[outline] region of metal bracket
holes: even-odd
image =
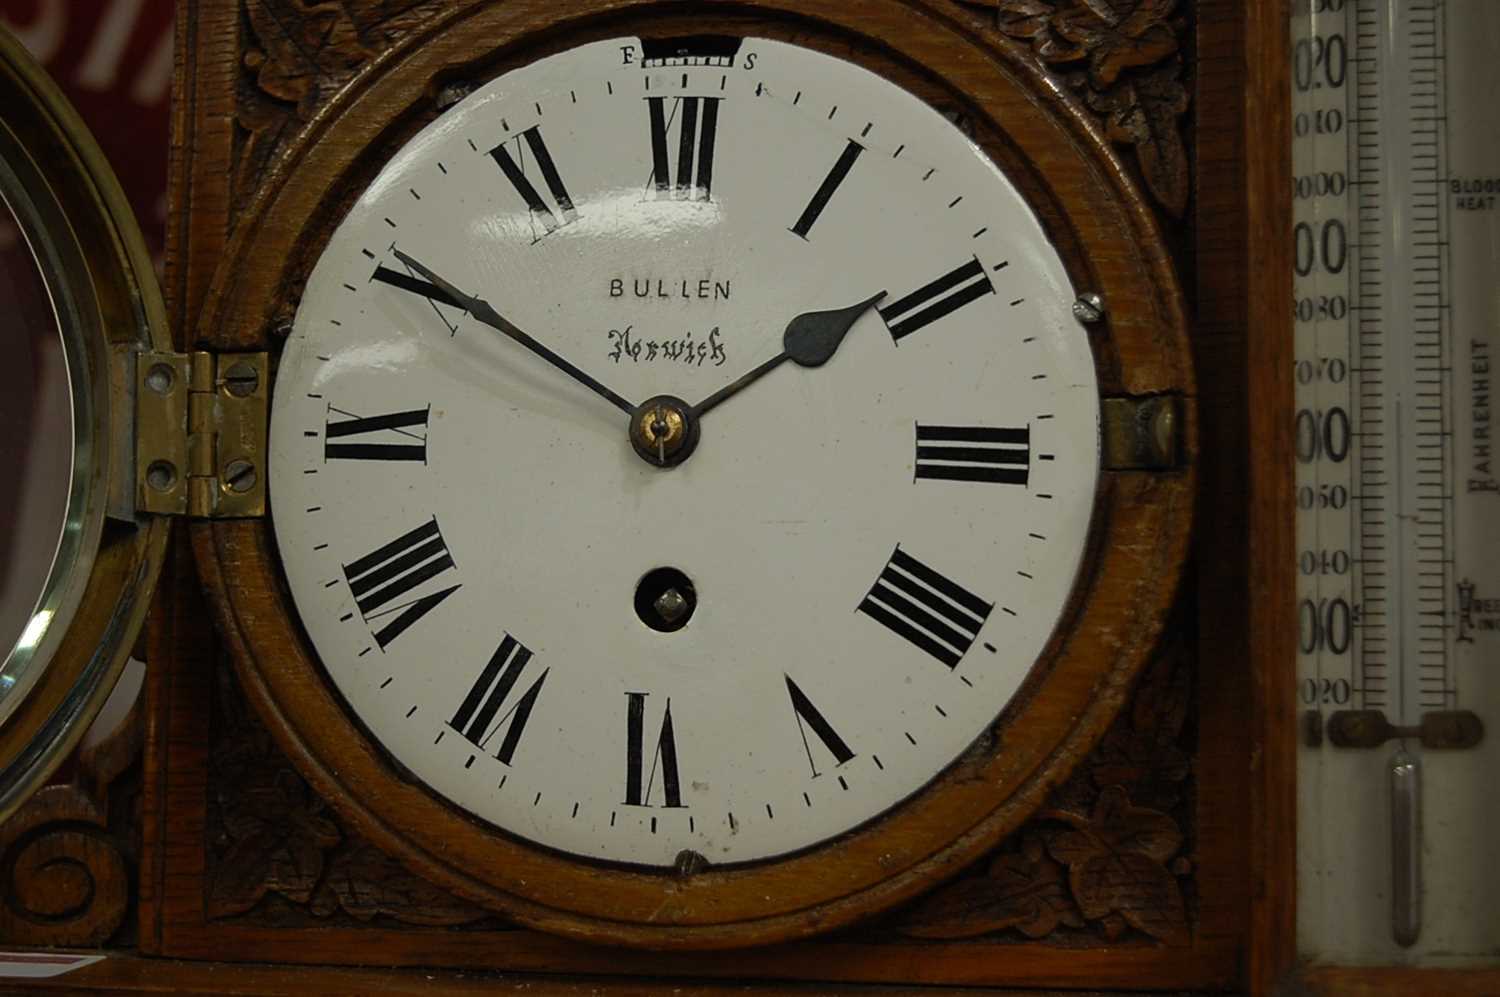
[[[145,352],[137,356],[135,467],[137,507],[146,512],[202,518],[245,518],[265,515],[268,408],[268,353],[216,354],[198,351],[186,354]]]
[[[1162,395],[1145,397],[1114,397],[1101,399],[1102,464],[1106,470],[1170,470],[1181,466],[1183,448],[1182,439],[1183,431],[1180,399],[1174,396]]]
[[[1433,711],[1422,714],[1418,726],[1399,726],[1392,724],[1380,710],[1335,711],[1327,722],[1326,731],[1329,742],[1339,748],[1375,748],[1392,739],[1411,738],[1418,740],[1425,748],[1433,750],[1460,750],[1476,747],[1484,738],[1484,726],[1480,717],[1470,711]]]

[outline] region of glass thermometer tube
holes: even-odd
[[[1500,136],[1494,108],[1500,93],[1500,5],[1486,0],[1297,0],[1292,20],[1293,134],[1299,652],[1299,731],[1298,931],[1300,952],[1312,962],[1454,966],[1493,962],[1500,945],[1500,865],[1488,857],[1500,819],[1500,798],[1489,783],[1499,763],[1500,697],[1500,497],[1490,456],[1489,357],[1500,332],[1500,206]]]

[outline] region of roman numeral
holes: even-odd
[[[785,680],[813,777],[819,776],[807,736],[809,728],[836,760],[837,767],[853,759],[855,754],[788,674]]]
[[[550,670],[544,670],[526,692],[497,720],[497,715],[532,657],[532,652],[507,633],[496,651],[448,724],[481,750],[486,750],[488,742],[503,726],[507,730],[494,757],[503,763],[509,765]]]
[[[678,763],[672,719],[670,698],[667,699],[649,774],[644,778],[644,736],[647,693],[629,692],[627,696],[627,764],[625,804],[633,806],[652,806],[650,800],[659,768],[661,776],[662,794],[666,808],[682,808]]]
[[[574,204],[563,182],[552,157],[541,135],[540,126],[534,126],[492,149],[489,154],[528,206],[533,220],[533,242],[576,219],[577,215]],[[526,154],[527,150],[558,210],[549,206],[525,172]],[[513,143],[521,160],[519,164],[509,149]],[[538,220],[545,230],[539,235],[534,228]]]
[[[876,583],[857,609],[953,669],[977,637],[993,606],[904,552],[898,546]]]
[[[1013,428],[927,426],[918,424],[916,428],[916,478],[1011,484],[1024,486],[1028,484],[1030,464],[1030,427]]]
[[[412,273],[379,265],[372,275],[371,280],[381,282],[401,290],[427,299],[433,310],[448,329],[451,335],[456,334],[457,325],[452,321],[439,309],[439,305],[463,312],[464,307],[443,290]]]
[[[652,182],[659,198],[672,197],[705,201],[710,200],[720,98],[684,97],[672,98],[674,103],[671,115],[667,113],[665,97],[648,97],[653,166]],[[670,161],[670,132],[674,124],[678,134],[675,175]]]
[[[396,602],[422,584],[455,567],[435,518],[344,567],[345,576],[362,616],[373,627],[377,620],[384,621],[374,635],[382,650],[461,586],[456,585],[404,602]]]
[[[994,294],[994,289],[980,261],[976,258],[900,299],[878,310],[896,342],[988,294]]]
[[[329,405],[329,417],[325,426],[325,460],[426,461],[426,431],[430,408],[370,417],[361,417]],[[421,434],[411,431],[412,426],[424,430]],[[332,420],[334,415],[345,417],[337,421]],[[358,437],[368,437],[363,440],[350,440]]]
[[[818,189],[791,231],[803,239],[807,239],[808,234],[823,212],[829,201],[847,176],[864,149],[857,141],[849,140],[847,146]]]

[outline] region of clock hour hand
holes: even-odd
[[[533,338],[502,316],[488,303],[479,297],[467,294],[410,256],[396,249],[394,254],[401,262],[410,267],[449,297],[477,320],[504,334],[551,364],[628,414],[633,414],[636,407],[619,395]]]
[[[860,317],[887,295],[883,291],[865,300],[843,309],[803,313],[792,319],[784,332],[782,352],[700,402],[693,410],[696,416],[701,416],[788,360],[804,367],[819,367],[828,362],[838,349],[847,334]]]

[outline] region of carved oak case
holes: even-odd
[[[1072,696],[1035,725],[1034,772],[982,766],[950,772],[945,781],[982,780],[1007,806],[964,809],[962,793],[937,804],[928,820],[974,829],[929,860],[869,888],[827,884],[855,866],[838,849],[816,851],[777,888],[808,889],[802,909],[767,919],[746,892],[745,920],[689,938],[515,895],[503,873],[474,872],[487,830],[434,802],[411,820],[448,822],[434,839],[390,816],[421,794],[351,728],[330,732],[339,709],[290,610],[264,521],[183,524],[178,531],[143,649],[149,662],[144,759],[111,794],[112,763],[77,793],[135,890],[104,889],[60,919],[24,864],[7,859],[15,903],[0,926],[15,941],[135,944],[143,954],[200,960],[480,967],[523,972],[757,978],[771,980],[1218,990],[1241,979],[1252,935],[1249,832],[1251,722],[1245,537],[1246,376],[1235,268],[1244,265],[1243,204],[1205,181],[1205,162],[1229,174],[1240,65],[1234,58],[1245,27],[1239,5],[1184,0],[844,0],[842,3],[593,1],[576,7],[524,0],[458,5],[404,0],[223,0],[180,9],[167,295],[179,349],[278,350],[289,333],[308,270],[351,202],[392,150],[440,113],[455,81],[488,76],[584,38],[687,29],[775,37],[838,52],[892,78],[940,110],[1018,178],[1058,234],[1070,267],[1121,287],[1154,287],[1150,295],[1122,295],[1100,383],[1120,395],[1167,392],[1206,400],[1202,418],[1189,417],[1182,437],[1188,472],[1112,482],[1090,563],[1109,565],[1101,592],[1078,597],[1077,619],[1100,619],[1089,637],[1050,649],[1046,674],[1076,667]],[[561,892],[598,890],[624,904],[640,886],[610,869],[563,872]],[[39,801],[7,829],[8,856],[49,830]],[[140,778],[140,840],[104,804]],[[523,851],[505,854],[536,874],[554,875],[555,860]],[[652,946],[754,945],[733,954],[652,951]],[[726,878],[720,896],[732,908],[738,892],[773,888]],[[917,831],[878,829],[872,848]],[[1196,555],[1186,555],[1186,528],[1197,510]]]

